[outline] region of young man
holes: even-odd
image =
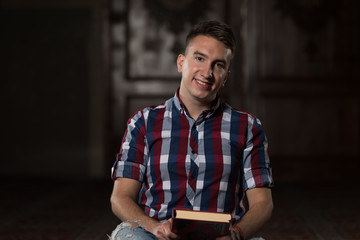
[[[122,144],[112,171],[112,179],[115,180],[111,201],[113,212],[122,222],[112,234],[111,239],[140,239],[177,239],[177,235],[171,231],[171,214],[173,208],[185,208],[194,210],[231,213],[237,221],[231,228],[231,235],[218,238],[223,240],[228,239],[248,239],[254,235],[270,217],[273,207],[271,191],[273,184],[270,164],[267,152],[267,141],[258,119],[247,113],[233,109],[219,99],[218,92],[225,84],[229,76],[229,66],[235,50],[235,38],[229,26],[219,22],[210,21],[200,23],[193,28],[187,37],[185,53],[178,56],[177,61],[178,70],[182,75],[180,86],[174,97],[157,107],[145,108],[139,111],[130,119]]]

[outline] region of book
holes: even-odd
[[[230,213],[218,213],[214,212],[198,211],[186,209],[173,209],[172,216],[172,231],[178,235],[179,235],[181,240],[210,240],[222,236],[231,234],[229,228],[232,222],[232,217]]]

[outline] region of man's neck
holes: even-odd
[[[190,99],[185,97],[181,98],[181,95],[179,96],[186,109],[187,113],[195,120],[200,116],[203,111],[211,109],[213,102],[204,103],[195,99]]]

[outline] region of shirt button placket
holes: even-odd
[[[195,161],[197,157],[198,149],[198,133],[196,129],[196,122],[192,127],[191,129],[190,144],[191,151],[190,156],[191,161],[190,162],[190,168],[188,180],[188,188],[187,193],[188,199],[193,206],[196,190],[196,185],[198,173],[198,166]]]

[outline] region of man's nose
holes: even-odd
[[[211,65],[207,65],[209,66],[205,66],[202,72],[202,76],[207,79],[212,78],[213,76],[213,66]]]

